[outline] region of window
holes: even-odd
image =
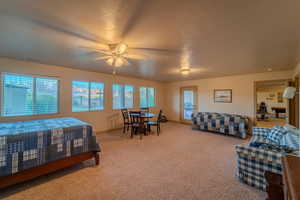
[[[58,113],[58,79],[37,77],[21,75],[9,74],[3,74],[2,79],[3,90],[2,93],[2,116],[23,116],[28,115],[49,114]]]
[[[133,94],[134,90],[133,86],[127,85],[125,85],[113,84],[112,88],[113,92],[113,109],[134,108],[133,107]]]
[[[141,108],[146,107],[154,107],[155,105],[155,88],[151,88],[141,87],[140,90],[140,106]]]
[[[104,85],[103,83],[93,82],[73,81],[72,84],[72,111],[75,112],[91,111],[96,110],[103,110],[104,108]]]

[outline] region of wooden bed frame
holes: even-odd
[[[1,177],[0,178],[0,187],[1,189],[17,183],[23,182],[43,175],[71,166],[75,164],[80,163],[86,160],[93,158],[95,159],[95,165],[99,165],[100,158],[98,152],[87,152],[80,154],[76,155],[59,160],[55,161],[42,165],[22,171],[16,173],[12,175]]]

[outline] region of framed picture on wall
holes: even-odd
[[[232,89],[215,89],[214,92],[214,102],[225,103],[232,103]]]

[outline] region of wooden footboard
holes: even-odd
[[[65,168],[84,161],[93,158],[95,159],[95,164],[98,165],[100,160],[98,152],[85,152],[87,153],[80,154],[65,158],[61,160],[54,161],[46,164],[22,171],[9,176],[1,177],[0,178],[0,188],[4,188],[11,185],[29,180],[58,170]]]

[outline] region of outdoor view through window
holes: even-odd
[[[103,110],[104,108],[104,83],[96,82],[72,81],[72,111],[75,112],[79,112],[97,110]]]
[[[140,90],[140,106],[141,108],[146,107],[154,107],[155,105],[155,90],[156,89],[152,88],[141,87]]]
[[[2,85],[3,83],[2,112],[2,116],[21,116],[28,115],[45,114],[58,113],[58,80],[51,78],[45,78],[29,76],[10,74],[3,74],[2,78],[3,80]]]

